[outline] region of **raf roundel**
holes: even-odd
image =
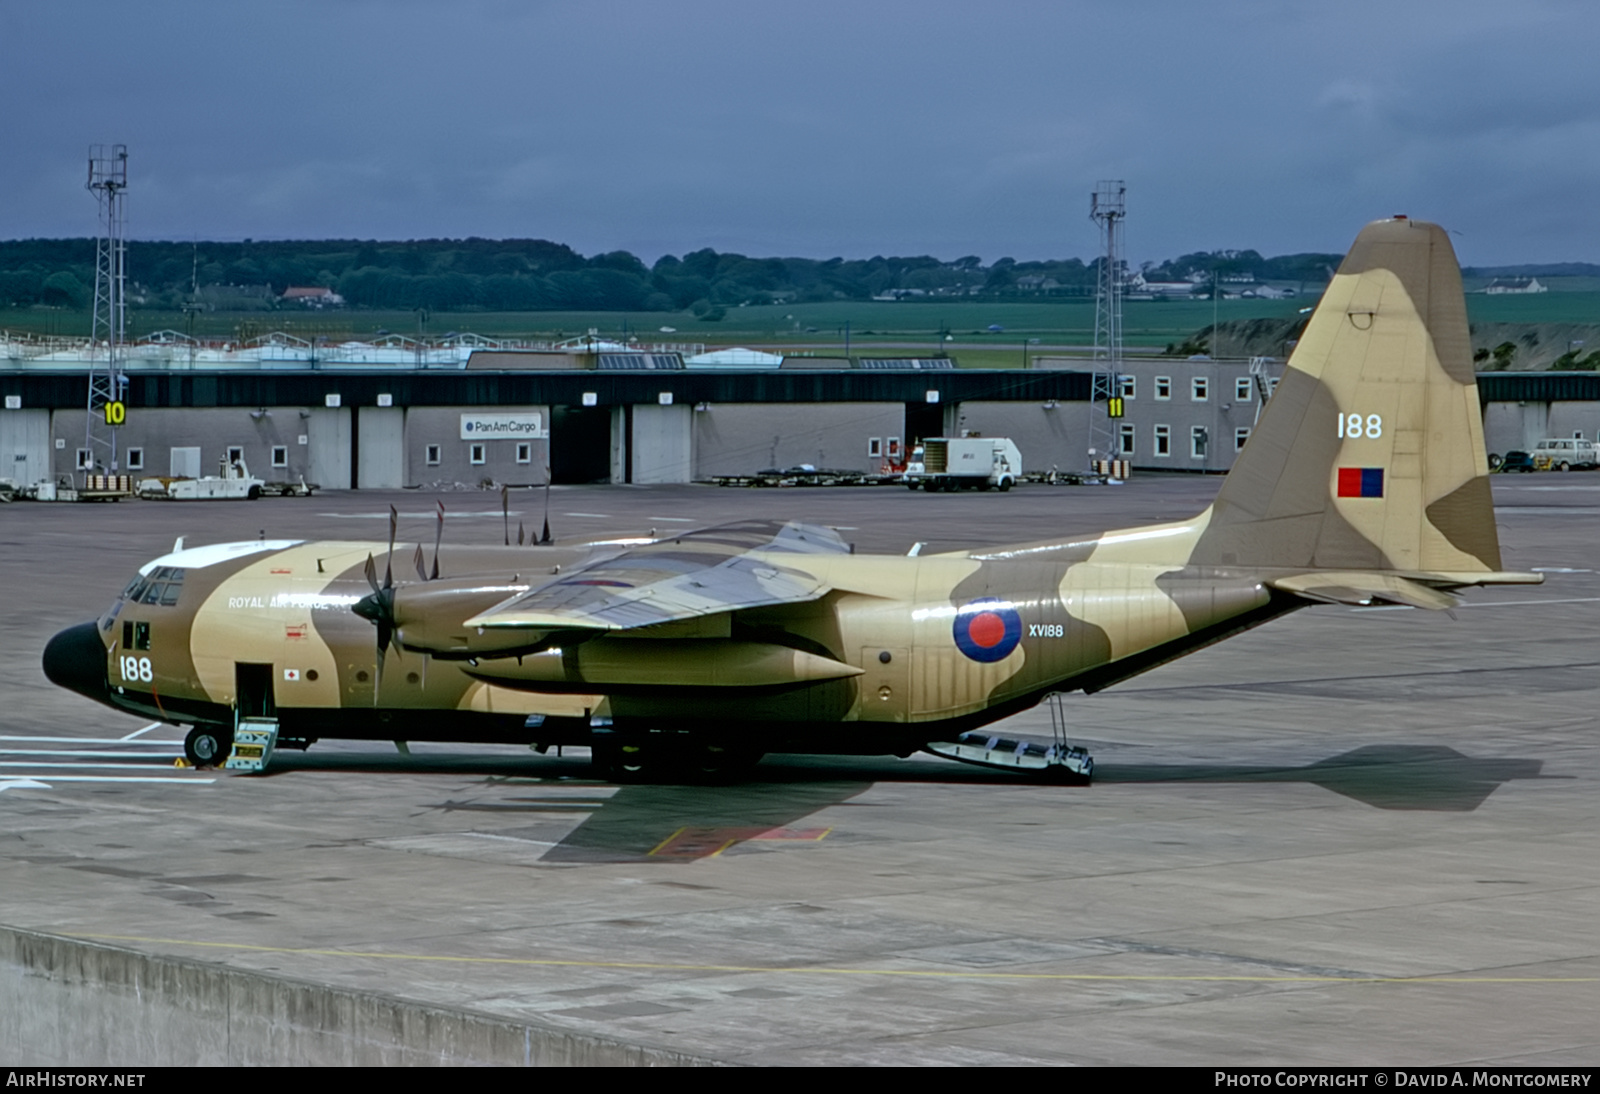
[[[984,663],[998,662],[1008,656],[1020,644],[1023,628],[1019,614],[1010,603],[994,598],[986,598],[968,602],[958,610],[953,626],[953,637],[958,648],[967,658]]]

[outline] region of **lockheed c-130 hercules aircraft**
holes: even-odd
[[[274,746],[304,746],[317,738],[589,745],[605,775],[735,770],[769,751],[907,755],[918,749],[1000,766],[1035,767],[1086,780],[1091,763],[1081,749],[1000,741],[979,728],[1070,690],[1096,691],[1312,603],[1391,604],[1446,610],[1460,587],[1540,582],[1539,574],[1502,572],[1458,264],[1444,230],[1397,216],[1365,227],[1323,296],[1254,432],[1210,508],[1186,521],[1111,531],[1094,538],[912,557],[858,555],[829,528],[749,520],[653,540],[576,548],[451,548],[441,574],[437,538],[431,569],[414,547],[415,580],[393,578],[393,524],[389,543],[260,541],[178,549],[147,564],[101,618],[60,632],[43,654],[48,678],[115,708],[190,727],[189,759],[260,770]],[[388,552],[381,584],[374,558]]]

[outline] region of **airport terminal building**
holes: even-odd
[[[301,479],[330,489],[598,482],[672,484],[799,465],[881,474],[920,437],[973,435],[1009,437],[1019,446],[1027,472],[1082,471],[1094,456],[1120,456],[1137,469],[1221,473],[1230,468],[1281,374],[1281,362],[1131,356],[1120,368],[1123,417],[1109,419],[1104,404],[1090,405],[1092,361],[1081,357],[1036,357],[1028,369],[962,369],[950,358],[721,356],[703,365],[683,354],[612,347],[596,351],[540,352],[481,349],[443,367],[424,360],[330,367],[266,361],[224,368],[134,365],[127,370],[126,419],[118,431],[119,470],[139,475],[203,475],[239,458],[267,482]],[[0,475],[23,484],[80,472],[92,457],[85,445],[87,369],[0,361]],[[1600,436],[1600,375],[1569,373],[1482,373],[1479,382],[1488,451],[1531,450],[1543,436]]]

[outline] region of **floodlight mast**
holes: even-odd
[[[124,144],[90,146],[86,188],[97,197],[100,227],[96,242],[96,267],[93,302],[85,441],[77,462],[86,479],[100,468],[115,474],[120,468],[116,429],[123,419],[126,382],[123,372],[125,332],[125,193],[127,186],[127,150]]]
[[[1125,198],[1126,186],[1122,180],[1101,180],[1091,196],[1091,218],[1100,229],[1101,255],[1097,279],[1095,339],[1091,397],[1089,404],[1089,458],[1091,470],[1096,459],[1112,460],[1118,453],[1118,424],[1109,417],[1106,406],[1108,400],[1122,393],[1120,372],[1123,356],[1123,222],[1126,215]]]

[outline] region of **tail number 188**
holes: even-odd
[[[1382,435],[1382,420],[1380,415],[1374,414],[1363,416],[1358,413],[1338,415],[1338,439],[1379,439]]]

